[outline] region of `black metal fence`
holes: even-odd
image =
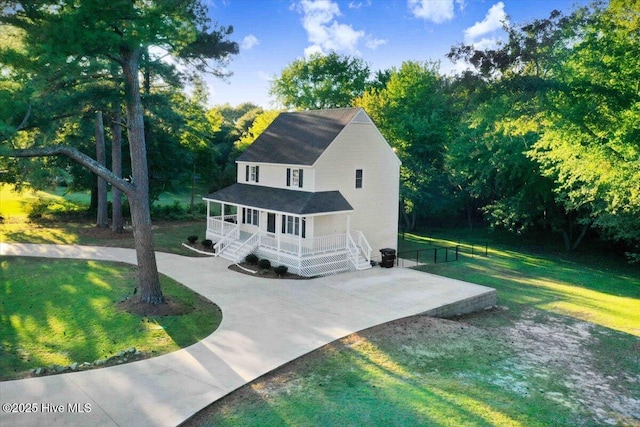
[[[407,267],[424,264],[435,263],[433,264],[458,261],[463,253],[472,257],[479,256],[488,256],[488,243],[482,244],[458,244],[454,246],[435,246],[421,249],[397,252],[396,266]]]

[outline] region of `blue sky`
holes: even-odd
[[[546,18],[551,10],[556,9],[568,14],[577,5],[587,4],[588,0],[309,0],[208,0],[209,14],[213,21],[225,26],[232,25],[235,31],[230,38],[241,44],[240,54],[233,57],[226,69],[234,74],[225,81],[208,77],[211,105],[228,103],[234,105],[250,101],[266,108],[276,108],[275,100],[268,94],[270,80],[292,61],[314,52],[331,52],[360,57],[375,71],[399,66],[406,60],[423,61],[427,60],[440,61],[442,73],[454,72],[462,66],[453,64],[445,57],[451,46],[461,42],[474,44],[479,47],[489,47],[505,37],[500,22],[506,19],[512,23],[523,23],[538,18]]]

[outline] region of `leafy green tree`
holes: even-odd
[[[579,220],[584,224],[592,224],[608,237],[626,242],[635,248],[635,259],[640,259],[640,199],[640,104],[640,19],[635,2],[614,1],[607,7],[580,8],[572,17],[572,31],[567,33],[575,43],[566,51],[562,62],[553,69],[559,88],[549,91],[546,101],[548,105],[542,124],[544,134],[529,153],[531,157],[540,163],[544,174],[554,180],[556,199],[568,210],[584,209],[587,215]]]
[[[526,180],[511,179],[523,183],[510,191],[499,190],[484,208],[496,223],[514,224],[531,222],[544,223],[563,234],[567,250],[576,249],[591,226],[598,228],[603,236],[625,241],[638,252],[640,237],[640,205],[638,197],[638,130],[640,53],[638,14],[633,1],[612,1],[608,7],[598,2],[576,10],[569,17],[553,10],[548,19],[536,20],[526,25],[508,27],[509,41],[497,50],[478,51],[469,46],[454,47],[449,55],[453,58],[464,58],[476,67],[479,76],[491,85],[490,93],[481,103],[480,116],[488,117],[493,130],[485,126],[480,145],[486,145],[491,136],[503,140],[496,146],[500,151],[513,146],[515,140],[524,142],[514,155],[504,159],[503,168],[520,168],[529,172],[520,175]],[[494,165],[492,175],[498,177],[499,165]],[[502,111],[499,115],[485,113],[493,110]],[[511,194],[502,203],[500,198]]]
[[[318,53],[307,58],[295,60],[284,68],[279,76],[273,80],[270,91],[286,109],[293,108],[299,110],[309,110],[344,107],[351,106],[354,99],[362,95],[367,87],[367,82],[370,77],[370,68],[362,59],[346,56],[340,56],[334,52],[327,55]]]
[[[401,195],[406,226],[411,229],[415,227],[418,216],[425,216],[436,213],[442,209],[445,203],[448,184],[443,173],[444,148],[449,137],[452,120],[450,105],[445,92],[448,82],[440,74],[436,63],[404,62],[400,68],[391,70],[388,82],[383,89],[371,88],[361,97],[356,100],[355,104],[364,108],[376,123],[382,133],[396,151],[402,162],[401,173]]]
[[[255,140],[276,118],[281,112],[277,110],[267,110],[258,115],[253,121],[251,125],[247,130],[240,138],[236,144],[236,148],[240,151],[244,151],[248,146],[252,144]]]
[[[25,33],[24,42],[30,55],[40,62],[42,72],[55,82],[64,85],[65,76],[79,76],[85,63],[107,58],[120,68],[124,87],[124,99],[132,172],[132,182],[125,181],[88,156],[71,146],[50,144],[45,141],[30,141],[28,146],[6,148],[6,143],[1,154],[22,157],[66,155],[123,191],[130,202],[139,273],[138,282],[143,302],[155,304],[164,302],[159,280],[152,239],[149,200],[149,175],[143,110],[139,72],[141,60],[150,46],[160,46],[176,58],[200,69],[218,73],[215,64],[237,50],[237,45],[225,39],[231,29],[210,29],[204,5],[199,1],[146,1],[116,0],[108,2],[94,0],[37,2],[5,1],[0,6],[0,23],[20,29]],[[49,70],[48,58],[57,69]],[[14,132],[20,130],[20,125],[14,127]]]

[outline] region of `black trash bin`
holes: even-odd
[[[396,257],[396,250],[391,248],[384,248],[380,250],[382,258],[380,265],[382,267],[388,268],[392,268],[394,265]]]

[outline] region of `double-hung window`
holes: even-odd
[[[303,169],[297,169],[287,168],[286,181],[286,187],[296,187],[303,188]]]
[[[245,224],[249,224],[257,226],[259,226],[259,211],[256,209],[247,208],[243,208],[243,223]]]
[[[294,216],[284,215],[282,223],[282,233],[287,234],[299,236],[305,239],[306,231],[306,218],[302,218]]]
[[[255,165],[246,165],[245,170],[245,181],[248,182],[259,182],[259,166]]]
[[[363,188],[363,170],[361,169],[356,169],[355,172],[355,188],[358,189]]]

